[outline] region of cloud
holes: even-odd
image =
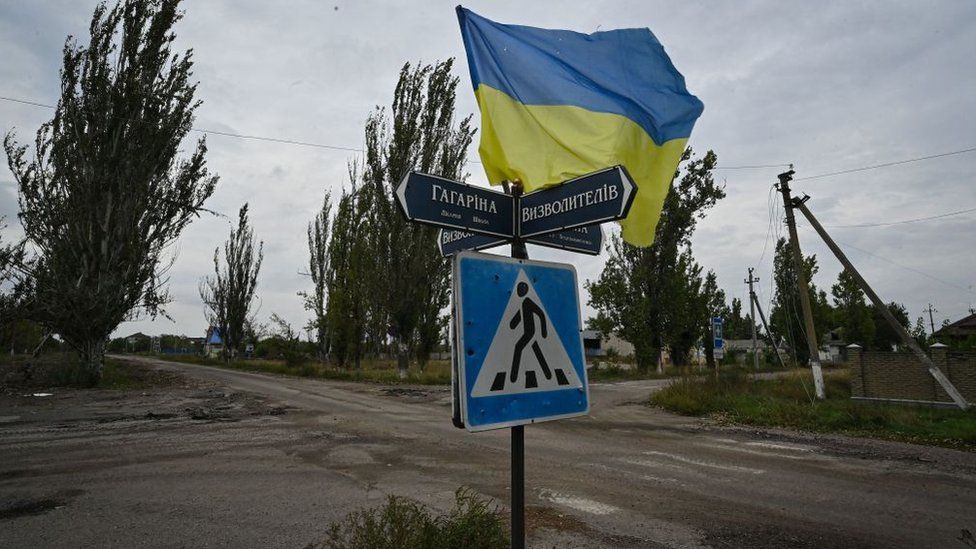
[[[699,153],[714,148],[722,165],[796,163],[798,177],[972,146],[976,143],[976,72],[971,69],[971,53],[976,50],[976,3],[946,3],[936,10],[919,3],[892,4],[741,2],[731,4],[618,2],[596,1],[567,8],[563,2],[473,2],[472,9],[498,21],[587,32],[623,27],[651,27],[706,108],[690,142]],[[285,4],[227,1],[183,3],[187,15],[177,28],[179,48],[193,47],[202,106],[197,114],[197,127],[359,148],[363,142],[363,122],[373,107],[389,103],[400,67],[406,62],[457,57],[459,117],[476,111],[452,3],[348,3],[292,2]],[[242,203],[250,202],[256,236],[265,242],[265,258],[258,289],[263,319],[275,311],[298,326],[308,317],[296,292],[307,288],[304,230],[327,189],[336,194],[347,184],[346,165],[357,154],[209,135],[208,164],[222,179],[209,207],[232,218]],[[914,318],[930,300],[944,317],[959,318],[975,299],[974,215],[884,228],[836,229],[836,238],[875,255],[851,250],[850,256],[884,299],[905,302]],[[810,206],[826,226],[920,217],[976,205],[976,188],[972,184],[976,155],[961,156],[843,176],[797,182],[796,191],[811,194]],[[777,169],[716,171],[727,183],[728,195],[701,224],[693,242],[698,261],[715,271],[730,297],[745,297],[745,268],[755,266],[767,285],[772,254],[768,193]],[[22,3],[0,5],[0,94],[51,103],[57,99],[61,47],[67,34],[84,36],[95,2]],[[200,333],[205,326],[196,283],[212,270],[212,251],[228,237],[229,218],[203,217],[185,230],[171,277],[173,323],[163,320],[126,323],[119,331]],[[28,140],[51,111],[0,101],[0,128]],[[576,264],[582,282],[598,276],[605,260],[532,247],[532,257]],[[804,252],[818,255],[822,266],[817,285],[828,289],[840,267],[811,231],[800,230]],[[16,210],[11,174],[0,167],[0,212]],[[486,184],[480,165],[470,164],[471,182]]]

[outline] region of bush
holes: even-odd
[[[390,496],[382,507],[362,510],[349,514],[343,523],[332,523],[327,539],[319,544],[310,545],[308,549],[453,549],[457,548],[490,549],[509,547],[506,531],[501,518],[490,500],[482,499],[468,489],[461,488],[455,493],[455,506],[448,514],[435,517],[426,506],[395,496]]]

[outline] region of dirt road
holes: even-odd
[[[504,504],[508,502],[509,460],[507,431],[469,434],[450,424],[449,394],[445,388],[397,387],[285,378],[141,359],[155,367],[177,371],[193,381],[178,387],[125,396],[71,391],[49,397],[4,396],[0,404],[0,547],[299,547],[322,538],[329,522],[356,508],[381,502],[387,494],[405,495],[446,510],[457,487],[465,485]],[[976,454],[893,443],[725,428],[646,407],[647,395],[663,381],[593,384],[591,416],[531,426],[526,429],[526,488],[531,547],[963,547],[962,530],[976,532]]]

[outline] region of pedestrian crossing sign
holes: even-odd
[[[480,431],[583,415],[588,412],[589,404],[584,354],[581,333],[580,308],[576,272],[572,265],[510,258],[474,252],[460,252],[453,261],[454,289],[453,316],[458,334],[455,351],[462,422],[469,431]]]

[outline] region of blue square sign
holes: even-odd
[[[589,405],[576,271],[572,265],[517,259],[473,252],[461,252],[454,258],[454,319],[457,324],[458,337],[456,350],[461,417],[468,431],[480,431],[588,414]]]

